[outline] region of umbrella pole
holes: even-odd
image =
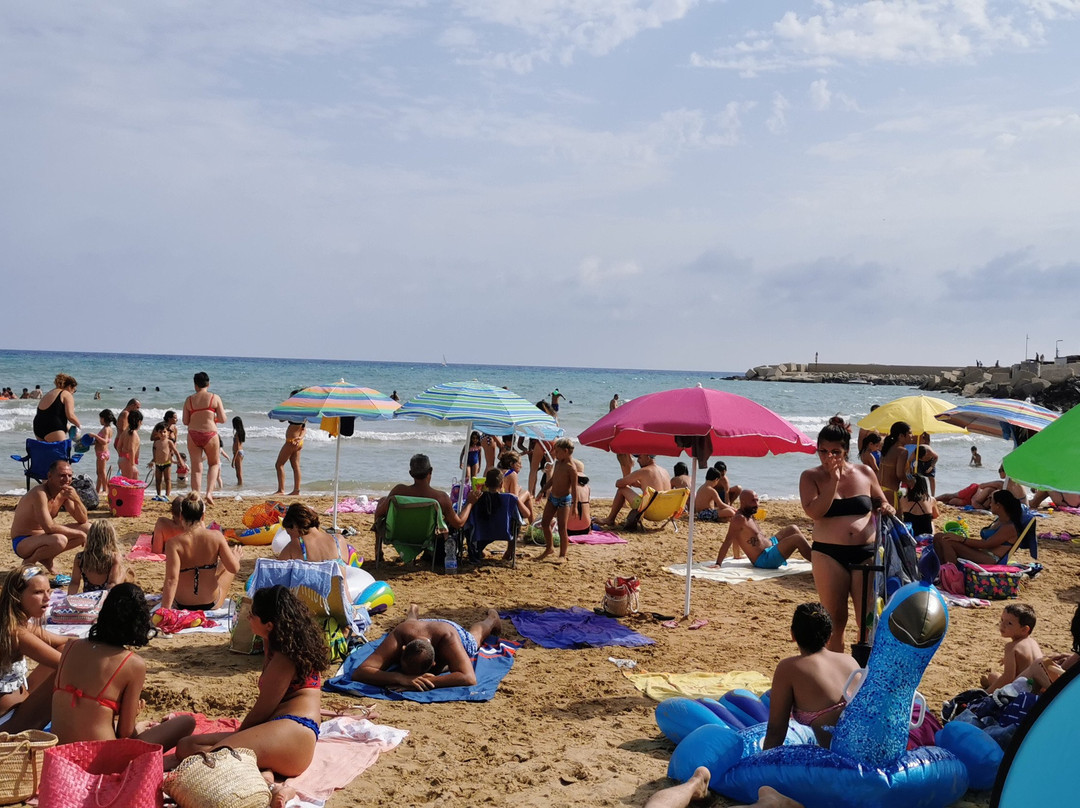
[[[688,617],[690,613],[693,554],[694,502],[696,491],[696,475],[698,467],[698,462],[696,458],[692,458],[691,471],[691,482],[687,549],[686,576],[684,607],[684,617]]]
[[[333,531],[337,534],[338,526],[338,506],[339,484],[340,450],[341,442],[340,419],[339,420],[339,426],[336,444],[335,464],[334,487]]]

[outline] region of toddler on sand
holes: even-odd
[[[153,462],[155,477],[156,495],[155,499],[162,501],[171,496],[171,467],[174,456],[179,464],[180,458],[177,448],[170,435],[166,423],[160,422],[155,427],[152,433],[153,449]],[[162,497],[162,486],[163,482],[165,487],[165,497]]]
[[[1030,636],[1036,624],[1036,613],[1030,605],[1015,602],[1004,607],[1000,620],[999,627],[1001,635],[1009,640],[1005,647],[1002,672],[996,673],[990,668],[981,678],[981,688],[991,693],[998,688],[1013,682],[1018,675],[1043,655],[1038,643]]]

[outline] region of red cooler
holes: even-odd
[[[110,511],[113,517],[137,517],[141,515],[143,506],[144,492],[146,486],[144,482],[119,476],[115,476],[109,480],[108,497]]]

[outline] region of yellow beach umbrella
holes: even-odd
[[[928,433],[937,434],[945,433],[958,434],[968,433],[966,429],[938,420],[936,416],[954,408],[955,404],[938,398],[922,395],[914,395],[899,398],[881,406],[858,422],[858,426],[864,429],[875,430],[888,435],[894,422],[901,421],[909,424],[913,433],[919,435]]]

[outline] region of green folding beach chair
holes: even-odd
[[[384,518],[375,524],[376,540],[376,571],[382,560],[384,542],[391,544],[405,563],[410,563],[425,551],[429,551],[432,558],[432,571],[435,567],[436,547],[440,536],[445,536],[448,531],[439,503],[435,499],[395,495],[390,497],[389,508]]]

